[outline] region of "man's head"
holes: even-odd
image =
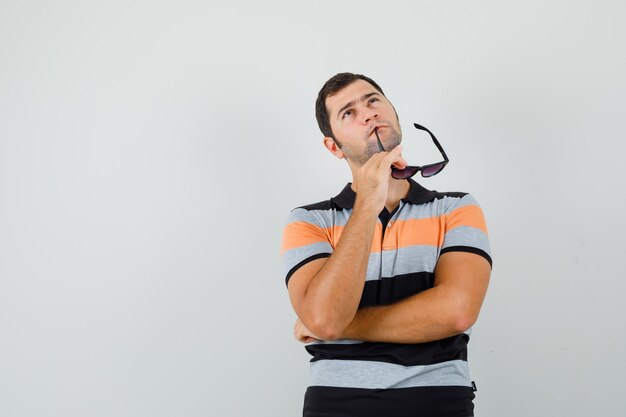
[[[371,156],[379,151],[373,129],[377,129],[386,150],[391,150],[401,142],[401,132],[397,115],[393,106],[386,97],[378,84],[371,79],[361,74],[339,73],[328,80],[319,92],[316,104],[316,116],[320,129],[324,135],[324,143],[331,153],[340,158],[346,158],[352,168],[356,168],[364,164]]]
[[[362,80],[365,81],[374,87],[378,92],[384,96],[384,93],[381,87],[372,79],[364,75],[345,72],[346,73],[339,73],[329,79],[323,86],[319,92],[316,102],[316,117],[320,130],[325,137],[331,137],[336,139],[333,134],[326,105],[326,98],[335,94],[350,84],[358,80]]]

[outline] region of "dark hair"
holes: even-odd
[[[350,84],[357,80],[364,80],[370,84],[384,96],[384,92],[378,84],[370,78],[361,74],[355,74],[347,72],[339,73],[330,78],[323,86],[319,92],[318,95],[315,108],[318,125],[323,135],[334,139],[338,146],[341,146],[334,136],[330,124],[330,119],[325,102],[328,97],[335,94]]]

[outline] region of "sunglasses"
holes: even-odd
[[[432,132],[425,127],[415,123],[413,124],[416,129],[425,131],[429,133],[433,141],[441,153],[444,159],[445,160],[440,162],[421,166],[407,166],[403,169],[399,169],[392,166],[392,171],[391,176],[395,179],[406,179],[415,175],[416,173],[421,172],[422,177],[431,177],[442,171],[449,161],[449,160],[442,147]],[[381,152],[386,152],[381,142],[376,128],[374,131],[377,139],[379,148]]]

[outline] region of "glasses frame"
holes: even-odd
[[[449,159],[439,142],[431,131],[425,127],[416,123],[412,123],[416,129],[425,131],[429,133],[434,143],[443,156],[444,160],[439,162],[420,166],[406,166],[403,170],[392,166],[392,172],[391,176],[396,179],[407,179],[413,176],[419,172],[421,173],[422,177],[426,178],[434,176],[441,172],[448,163]],[[442,166],[432,174],[428,175],[424,175],[424,170],[434,167],[438,165]],[[381,153],[382,152],[386,152],[378,135],[377,128],[374,130]],[[409,171],[409,174],[405,174],[405,171]]]

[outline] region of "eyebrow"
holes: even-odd
[[[357,101],[358,100],[354,100],[346,104],[339,110],[337,114],[337,118],[339,118],[340,114],[345,110],[355,105]],[[366,94],[361,97],[358,101],[362,101],[361,102],[366,100],[370,97],[376,95],[380,95],[380,93],[378,92],[372,92]]]

